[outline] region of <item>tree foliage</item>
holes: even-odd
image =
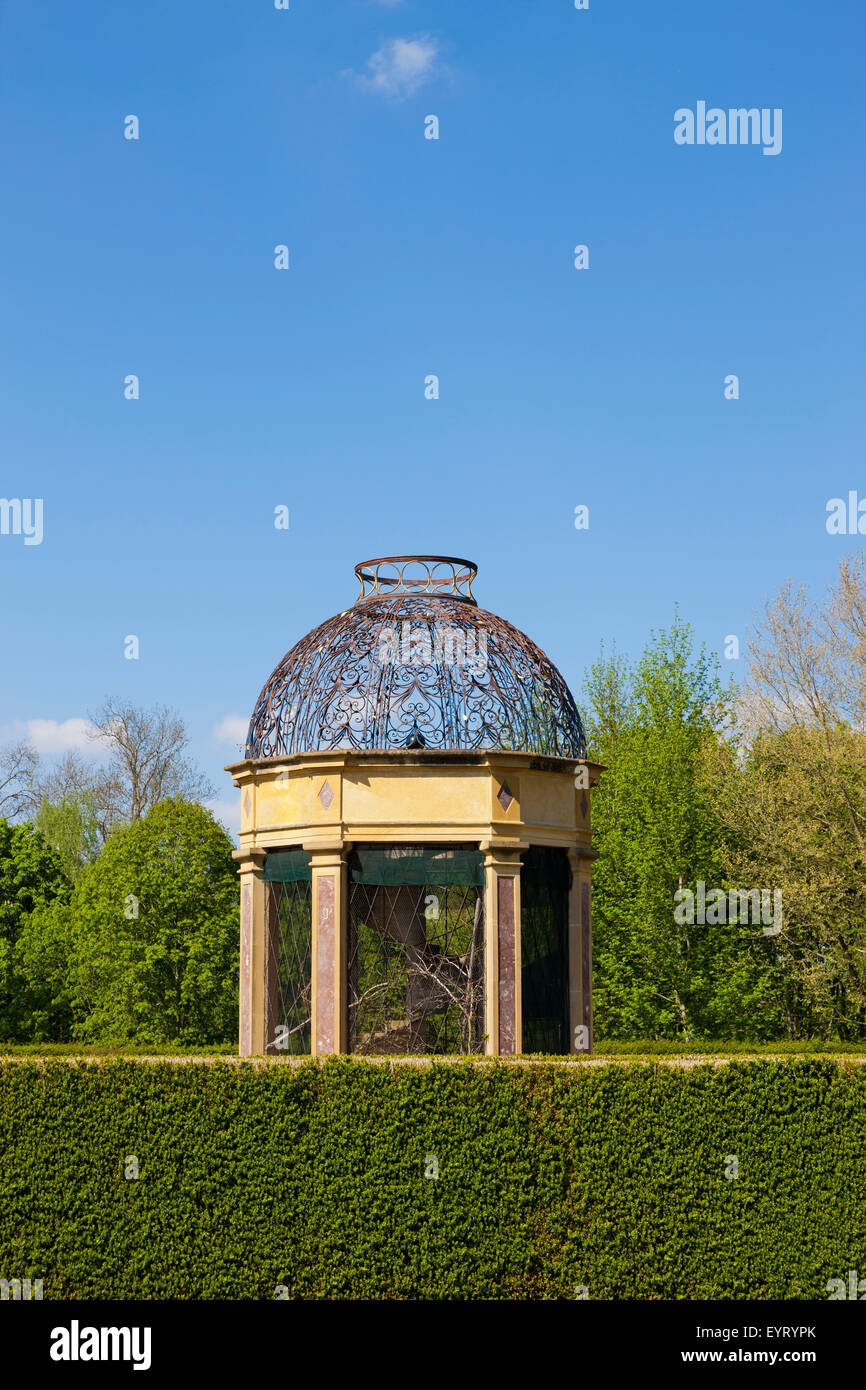
[[[96,796],[92,788],[84,787],[80,792],[65,796],[55,803],[43,798],[34,820],[35,826],[62,861],[66,875],[71,882],[75,881],[84,867],[96,858],[100,845]]]
[[[812,1033],[852,1039],[866,1034],[866,556],[842,561],[837,582],[819,602],[787,583],[767,605],[749,643],[745,689],[733,711],[729,738],[708,750],[705,783],[722,827],[721,843],[728,873],[781,890],[784,916],[777,949],[784,969],[784,1027],[791,1038]]]
[[[0,819],[0,1039],[9,1040],[22,1036],[29,1015],[26,982],[19,969],[18,954],[20,938],[39,911],[48,908],[53,901],[61,901],[68,895],[69,885],[60,857],[50,848],[42,836],[27,822],[14,825]]]
[[[632,666],[621,654],[602,655],[588,673],[584,716],[591,758],[608,767],[593,795],[593,845],[599,852],[593,879],[595,1032],[605,1037],[771,1036],[779,1016],[772,954],[758,927],[676,923],[673,897],[678,887],[725,883],[719,819],[706,792],[701,775],[705,748],[716,743],[731,695],[721,685],[717,661],[695,645],[690,627],[677,616],[669,629],[653,634],[640,660]]]
[[[112,835],[96,861],[81,872],[68,899],[33,913],[19,945],[18,963],[33,996],[41,999],[32,1027],[83,1039],[214,1042],[236,1037],[238,934],[237,879],[230,838],[209,812],[197,804],[170,798]]]

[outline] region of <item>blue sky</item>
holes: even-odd
[[[567,1],[295,0],[282,12],[269,0],[151,0],[145,3],[0,3],[0,164],[4,210],[0,225],[0,497],[44,499],[43,543],[0,534],[0,741],[29,732],[46,752],[80,741],[84,721],[109,692],[180,709],[231,821],[234,793],[223,771],[266,676],[298,637],[354,599],[356,560],[413,551],[466,555],[479,564],[478,599],[531,634],[577,688],[602,639],[632,653],[679,608],[718,655],[788,576],[821,588],[860,539],[826,534],[826,501],[866,487],[862,450],[864,146],[862,5],[736,0],[724,6]],[[755,146],[677,146],[673,112],[698,103],[783,109],[783,150],[771,158]],[[124,659],[125,635],[139,636],[140,660]],[[274,247],[289,246],[290,270],[274,269]],[[574,269],[574,245],[589,246],[589,269]],[[123,398],[127,375],[140,377],[140,400]],[[288,532],[272,525],[278,504],[291,509]],[[589,530],[574,529],[576,505],[590,507]],[[139,117],[140,139],[123,138],[127,115]],[[739,376],[740,399],[725,400],[724,380]],[[439,400],[424,399],[428,375],[439,376]],[[439,140],[423,138],[429,114],[439,117]]]

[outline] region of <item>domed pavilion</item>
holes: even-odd
[[[240,1055],[584,1053],[592,1048],[590,791],[601,769],[588,762],[579,711],[561,674],[540,649],[512,624],[479,607],[471,591],[477,568],[466,560],[433,556],[400,556],[362,562],[355,571],[361,590],[353,606],[322,623],[293,646],[267,680],[253,711],[243,760],[227,768],[241,792],[240,870],[241,896]]]

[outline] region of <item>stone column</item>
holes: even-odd
[[[240,971],[239,994],[239,1056],[259,1055],[265,1052],[267,949],[265,899],[265,887],[263,881],[264,850],[253,849],[234,852],[239,861],[240,887]]]
[[[493,841],[483,843],[485,875],[485,980],[486,1053],[493,1055],[513,1055],[520,1052],[522,1045],[521,1009],[522,1005],[520,927],[520,848],[514,843],[507,845]]]
[[[347,853],[350,846],[339,841],[324,846],[320,843],[303,845],[311,853],[312,893],[312,984],[311,1053],[320,1056],[346,1052],[348,1047],[347,990]]]
[[[568,852],[572,878],[569,900],[568,931],[569,974],[570,1053],[578,1055],[588,1055],[593,1049],[591,889],[591,865],[599,852],[586,846],[579,846]]]

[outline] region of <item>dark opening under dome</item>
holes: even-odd
[[[362,562],[354,568],[362,589],[353,607],[325,621],[297,643],[278,665],[258,697],[247,736],[246,757],[258,759],[325,750],[506,750],[569,758],[585,757],[585,738],[574,699],[558,670],[529,638],[502,618],[479,608],[470,590],[478,569],[469,561],[440,556],[400,556]]]

